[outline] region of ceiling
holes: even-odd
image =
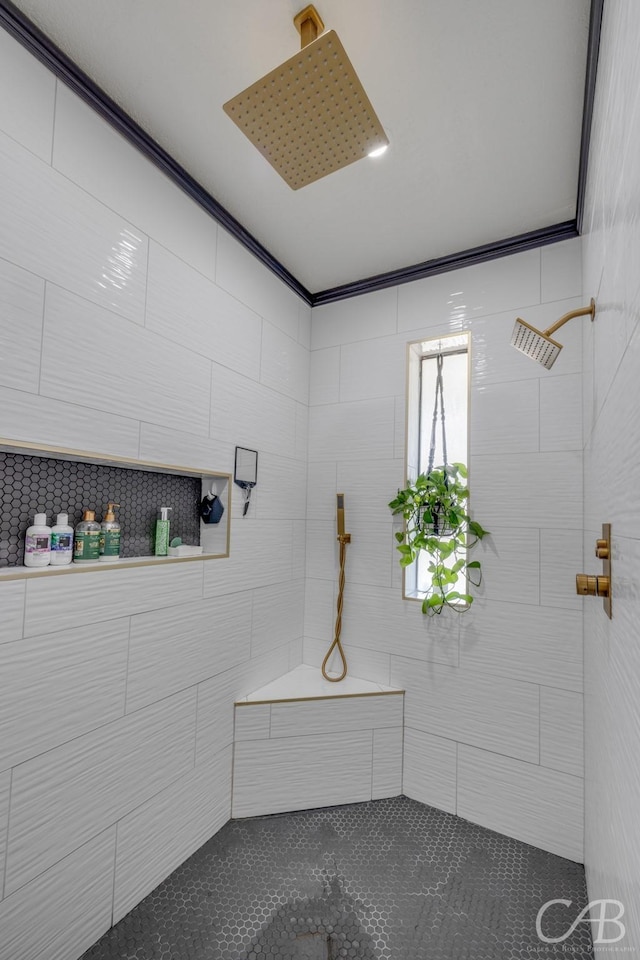
[[[222,104],[297,52],[301,40],[292,20],[306,0],[38,0],[16,0],[15,4],[249,232],[311,294],[569,221],[576,215],[590,0],[316,0],[325,27],[337,32],[392,143],[381,158],[361,160],[293,192],[223,111]]]

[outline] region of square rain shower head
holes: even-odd
[[[344,49],[335,31],[331,30],[306,45],[291,58],[223,105],[223,109],[292,189],[296,190],[360,159],[389,143],[388,139]]]

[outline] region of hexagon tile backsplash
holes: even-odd
[[[102,519],[109,501],[119,503],[116,513],[122,529],[122,557],[152,556],[154,526],[159,506],[171,506],[171,536],[180,536],[186,543],[199,543],[199,522],[198,507],[201,496],[201,486],[199,478],[19,454],[0,453],[0,568],[23,564],[25,532],[37,512],[47,513],[48,524],[54,525],[57,513],[66,512],[73,527],[81,521],[83,509],[95,510],[97,521]]]

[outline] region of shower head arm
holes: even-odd
[[[590,315],[593,321],[595,317],[595,301],[592,297],[590,304],[590,306],[567,312],[554,324],[542,332],[543,337],[548,338],[562,326],[570,320],[579,316]]]

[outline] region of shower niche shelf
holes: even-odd
[[[197,467],[106,455],[99,453],[0,438],[0,581],[77,574],[145,566],[193,562],[228,557],[230,544],[231,474]],[[95,509],[99,520],[109,500],[121,503],[118,513],[122,528],[122,557],[117,561],[34,568],[22,566],[24,535],[36,512],[46,512],[50,523],[55,523],[55,513],[67,512],[73,527],[80,521],[82,509]],[[185,543],[202,546],[202,553],[197,555],[157,557],[152,555],[155,519],[160,506],[171,506],[171,537],[180,536]],[[198,508],[202,498],[213,486],[225,510],[219,524],[205,524],[199,517]]]

